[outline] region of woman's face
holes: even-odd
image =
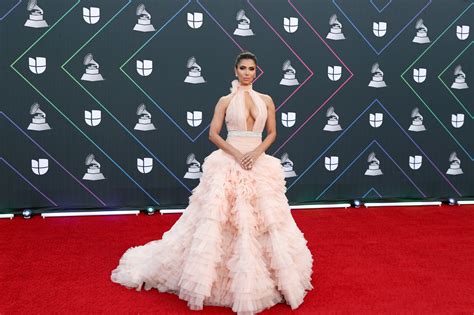
[[[242,59],[237,66],[236,70],[235,68],[235,73],[237,77],[239,82],[243,85],[248,85],[252,83],[256,76],[256,66],[255,62],[251,59]]]

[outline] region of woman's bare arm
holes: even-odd
[[[233,146],[227,142],[219,135],[223,125],[225,117],[226,110],[229,104],[230,100],[229,96],[224,96],[220,98],[215,107],[213,118],[210,125],[209,136],[209,140],[215,144],[218,148],[233,156],[237,159],[240,160],[242,153]]]

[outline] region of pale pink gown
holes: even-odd
[[[155,240],[141,246],[129,248],[121,258],[118,266],[111,274],[112,281],[137,290],[155,288],[162,292],[174,293],[187,302],[189,309],[201,310],[205,304],[229,307],[240,315],[257,313],[278,303],[285,302],[294,310],[302,303],[307,291],[313,289],[311,281],[313,258],[303,234],[297,226],[291,214],[287,199],[284,175],[280,160],[264,153],[255,161],[252,170],[244,170],[232,156],[219,149],[206,157],[202,165],[203,173],[199,183],[189,198],[189,205],[170,230],[164,233],[161,240]],[[265,126],[267,115],[266,105],[261,96],[249,86],[241,86],[235,80],[232,85],[232,98],[226,112],[225,123],[229,132],[226,141],[244,153],[253,149],[261,143],[261,133]],[[252,131],[247,131],[244,97],[245,89],[249,93],[258,111]]]

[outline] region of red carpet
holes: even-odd
[[[289,306],[280,304],[260,314],[331,314],[335,313],[354,314],[474,314],[474,206],[444,207],[425,207],[330,210],[293,210],[294,218],[305,235],[315,260],[313,279],[314,289],[307,295],[304,303],[292,313]],[[173,295],[155,290],[136,292],[113,283],[109,280],[110,272],[115,267],[122,253],[129,247],[142,244],[153,239],[160,239],[163,233],[171,227],[179,215],[157,215],[149,217],[144,215],[133,216],[57,218],[43,219],[37,216],[27,221],[19,217],[12,220],[0,220],[0,314],[29,314],[50,313],[73,314],[131,314],[234,314],[230,309],[206,306],[202,312],[187,310],[186,302]]]

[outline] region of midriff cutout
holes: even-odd
[[[253,131],[253,130],[255,123],[256,118],[258,114],[258,109],[254,103],[247,90],[244,94],[245,110],[246,121],[246,125],[247,131]],[[248,126],[249,120],[252,126],[249,130]]]

